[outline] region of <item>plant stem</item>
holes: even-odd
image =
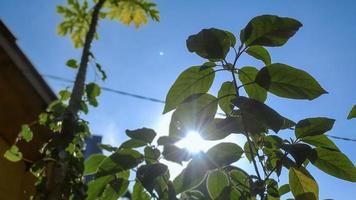
[[[94,6],[91,20],[90,24],[89,29],[86,35],[80,63],[78,72],[76,77],[68,107],[64,113],[64,116],[61,133],[56,139],[54,156],[57,161],[49,170],[52,172],[47,183],[48,199],[51,200],[62,200],[70,199],[71,191],[66,189],[66,185],[65,181],[68,175],[70,164],[69,166],[68,156],[63,156],[63,154],[66,155],[65,149],[75,136],[75,127],[77,122],[78,112],[80,107],[80,103],[84,94],[85,81],[89,58],[90,54],[90,50],[91,44],[94,38],[99,17],[99,13],[105,1],[106,0],[99,0]]]
[[[279,166],[276,165],[265,178],[265,181],[268,179],[277,168]],[[283,161],[287,156],[289,154],[286,152],[283,156],[281,160],[282,163]]]
[[[253,162],[254,168],[256,172],[256,174],[260,181],[261,180],[262,180],[258,169],[256,161],[253,154],[252,145],[251,147],[252,143],[250,139],[248,134],[245,134],[247,140],[249,144],[249,148],[251,156],[251,158]]]
[[[235,88],[236,92],[236,96],[239,97],[239,88],[237,85],[236,77],[234,71],[235,73],[236,67],[236,65],[237,61],[241,55],[246,49],[248,47],[244,47],[243,49],[243,44],[241,44],[239,48],[237,54],[236,52],[236,57],[235,57],[233,65],[233,69],[231,69],[231,73],[232,75]],[[256,160],[255,159],[253,155],[252,144],[252,143],[249,137],[248,133],[245,134],[245,135],[249,144],[249,148],[252,160],[256,174],[259,180],[262,181],[261,176],[258,169]]]

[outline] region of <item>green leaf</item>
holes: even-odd
[[[104,176],[93,180],[88,183],[88,189],[87,196],[87,200],[94,200],[101,196],[105,190],[106,186],[116,177],[114,175],[110,175],[108,176]]]
[[[162,154],[166,160],[178,163],[178,164],[182,164],[183,161],[188,161],[191,157],[191,155],[188,150],[184,148],[184,149],[178,147],[174,145],[165,145],[163,150]]]
[[[21,126],[21,135],[23,139],[27,142],[30,142],[33,138],[33,133],[30,128],[29,125],[25,124]]]
[[[179,194],[183,192],[194,188],[201,184],[204,179],[206,175],[207,171],[211,169],[211,163],[206,157],[202,155],[203,156],[198,156],[194,158],[180,174],[175,178],[173,182],[174,188],[177,194]]]
[[[145,128],[140,128],[142,129],[130,130],[126,130],[126,135],[131,138],[134,139],[143,141],[147,143],[151,143],[157,134],[156,133],[153,129]]]
[[[246,142],[244,146],[244,152],[247,159],[251,162],[252,162],[252,156],[253,158],[257,155],[255,150],[252,146],[252,152],[253,152],[251,156],[250,146],[248,142]]]
[[[263,141],[263,145],[268,148],[273,148],[278,149],[282,146],[283,142],[283,139],[275,135],[269,135],[265,137],[264,137]]]
[[[282,97],[294,99],[305,99],[312,100],[318,97],[323,94],[327,93],[311,75],[304,71],[284,64],[279,63],[275,63],[262,68],[258,73],[255,80],[259,85],[275,95]]]
[[[84,170],[83,174],[84,176],[96,173],[98,168],[101,163],[106,157],[105,155],[101,154],[92,154],[85,160],[84,165]]]
[[[307,118],[302,120],[298,122],[295,128],[295,134],[297,138],[301,138],[307,136],[312,136],[324,134],[326,132],[332,129],[333,125],[335,121],[334,119],[331,119],[323,117],[320,117],[316,118]]]
[[[316,147],[320,147],[328,149],[334,151],[340,151],[337,146],[333,143],[333,141],[329,139],[326,135],[317,135],[315,136],[310,136],[302,137],[301,140],[302,141],[306,143],[310,144]]]
[[[158,148],[147,146],[144,149],[144,153],[145,159],[147,164],[151,164],[158,160],[161,154],[161,153]]]
[[[295,122],[287,118],[284,118],[284,124],[282,128],[283,129],[289,129],[295,126],[297,124]]]
[[[204,194],[198,190],[192,190],[184,192],[184,195],[190,198],[189,200],[206,200],[206,198]]]
[[[211,28],[209,29],[204,29],[198,33],[199,34],[189,36],[189,37],[186,42],[188,50],[193,53],[194,52],[200,56],[207,59],[214,60],[220,60],[225,58],[233,41],[231,41],[231,35],[229,34],[225,31],[219,29]]]
[[[256,100],[240,96],[233,101],[233,104],[239,108],[240,108],[244,122],[245,126],[246,126],[245,118],[246,120],[248,116],[253,118],[264,125],[268,128],[272,129],[273,131],[277,132],[281,129],[284,124],[284,118],[271,108],[264,104]]]
[[[298,143],[294,143],[296,144],[284,144],[280,147],[284,150],[290,154],[291,154],[295,161],[298,167],[302,165],[303,163],[308,157],[312,149],[311,148],[309,145]]]
[[[232,182],[239,188],[240,188],[244,191],[250,191],[250,182],[251,182],[249,174],[248,174],[243,170],[237,167],[234,167],[230,172],[229,171]]]
[[[78,68],[78,65],[76,60],[74,59],[69,59],[66,63],[67,66],[74,69]]]
[[[102,68],[102,66],[98,63],[96,63],[96,67],[99,72],[100,72],[101,76],[101,78],[103,81],[107,79],[107,76],[105,72]]]
[[[108,175],[113,174],[127,170],[137,166],[138,164],[142,162],[143,156],[138,152],[134,150],[128,149],[120,149],[102,161],[97,172],[96,177],[99,177]]]
[[[126,141],[121,144],[119,148],[129,149],[142,147],[146,145],[147,143],[145,141],[134,139],[130,139]]]
[[[165,107],[163,113],[164,114],[176,108],[180,104],[187,98],[195,94],[206,93],[210,88],[214,80],[215,74],[214,70],[211,68],[200,70],[200,66],[195,66],[189,68],[180,74],[179,76],[168,92],[165,103]]]
[[[146,192],[145,191],[141,183],[139,182],[141,181],[136,181],[133,187],[132,198],[132,200],[149,200],[151,199],[148,193]]]
[[[67,90],[62,90],[59,92],[60,98],[63,102],[64,101],[68,100],[70,97],[71,96],[71,92],[70,92]]]
[[[213,200],[218,198],[226,187],[229,185],[229,180],[227,176],[223,171],[219,170],[215,170],[210,172],[209,173],[207,179],[207,189],[210,196]]]
[[[209,94],[204,94],[200,95],[194,96],[187,100],[176,109],[172,115],[170,124],[169,129],[169,136],[177,137],[181,138],[185,137],[188,132],[192,130],[200,131],[213,119],[217,111],[217,106],[218,102],[217,98]]]
[[[179,141],[180,139],[179,137],[169,136],[162,136],[158,138],[157,143],[159,145],[168,145],[173,144]]]
[[[212,160],[215,166],[220,167],[233,163],[240,159],[243,152],[242,148],[238,146],[238,145],[234,143],[223,142],[214,146],[208,150],[206,154],[207,154],[208,158]]]
[[[89,104],[95,107],[99,106],[98,105],[98,101],[97,103],[96,97],[100,95],[101,91],[101,89],[97,84],[93,83],[90,83],[86,85],[86,89],[87,99],[89,103]]]
[[[87,200],[107,199],[114,200],[123,195],[127,189],[128,185],[128,181],[127,180],[129,176],[129,171],[125,171],[123,172],[109,175],[93,179],[88,184]]]
[[[300,22],[294,19],[285,17],[281,17],[270,15],[262,15],[256,17],[251,20],[243,30],[241,37],[242,41],[248,46],[258,45],[265,46],[272,46],[270,47],[280,46],[284,45],[288,40],[290,38],[295,34],[302,25]]]
[[[89,110],[86,102],[82,100],[80,103],[80,109],[84,114],[88,114]]]
[[[289,191],[290,193],[290,189],[289,184],[285,184],[281,186],[280,185],[279,192],[280,196],[281,196],[288,193]]]
[[[245,199],[247,199],[243,197],[245,196],[242,197],[241,192],[240,194],[239,190],[232,186],[227,186],[229,187],[225,187],[223,191],[222,190],[221,195],[216,199],[221,200],[230,200]]]
[[[145,189],[151,193],[153,193],[152,192],[154,188],[157,183],[157,178],[164,175],[167,172],[168,168],[166,165],[159,163],[154,163],[156,164],[145,165],[141,165],[138,169],[136,175],[137,179],[141,182]]]
[[[233,47],[236,45],[236,38],[233,33],[229,32],[230,31],[225,31],[225,32],[228,36],[230,40],[230,46]]]
[[[108,144],[98,144],[98,147],[103,150],[109,151],[110,152],[114,152],[118,150],[119,149]]]
[[[348,115],[347,119],[349,119],[349,120],[353,118],[356,118],[356,104],[355,104],[352,109]]]
[[[220,108],[227,114],[230,114],[232,111],[233,106],[231,102],[236,96],[236,94],[235,87],[233,82],[227,81],[222,84],[220,89],[218,93],[218,97],[219,101],[218,103]]]
[[[262,61],[266,65],[270,65],[271,63],[271,58],[269,53],[264,47],[260,46],[250,46],[247,50],[246,48],[246,53],[255,58]]]
[[[105,189],[105,190],[102,195],[102,198],[100,199],[111,200],[117,200],[117,199],[125,194],[128,188],[129,182],[128,180],[120,178],[116,179],[115,179],[109,182]]]
[[[273,179],[267,179],[266,182],[267,188],[267,192],[269,196],[275,198],[279,198],[280,196],[278,188],[278,183]]]
[[[298,168],[291,167],[289,170],[289,185],[292,193],[296,200],[318,200],[319,198],[319,191],[317,183],[307,170],[303,168],[302,167]]]
[[[258,70],[254,67],[247,66],[242,68],[238,70],[239,80],[243,83],[241,84],[246,84],[244,87],[245,90],[249,97],[258,101],[263,102],[266,100],[267,96],[267,92],[264,88],[260,87],[257,83],[251,83],[254,82],[256,77],[258,73]]]
[[[224,119],[218,118],[214,118],[204,129],[199,131],[200,135],[206,140],[219,140],[223,139],[232,133],[243,133],[243,129],[242,118],[238,116],[236,117],[228,117]]]
[[[16,145],[13,145],[4,153],[4,157],[10,161],[14,162],[18,162],[18,161],[22,160],[22,153],[21,153]]]
[[[314,151],[312,155],[309,159],[312,163],[315,166],[326,173],[330,175],[334,176],[338,178],[352,182],[356,182],[356,170],[355,166],[352,162],[347,156],[342,153],[338,151],[333,151],[323,148],[318,147],[314,149]]]
[[[136,28],[138,28],[142,25],[147,23],[148,22],[148,18],[150,18],[154,21],[159,21],[160,19],[159,11],[157,9],[156,4],[151,2],[145,1],[124,1],[119,3],[115,1],[107,1],[104,5],[108,10],[109,11],[105,13],[107,14],[104,16],[112,20],[116,20],[128,26],[132,23],[134,24]]]

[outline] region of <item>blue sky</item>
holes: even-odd
[[[328,0],[311,1],[307,0],[294,1],[290,0],[251,1],[229,0],[197,0],[193,1],[171,0],[158,0],[158,7],[161,13],[161,23],[149,22],[148,26],[143,27],[138,30],[132,27],[127,27],[112,21],[101,21],[99,30],[100,40],[93,45],[93,51],[109,76],[105,83],[100,83],[104,86],[157,98],[164,99],[169,88],[181,71],[190,66],[205,62],[197,56],[188,52],[185,46],[185,40],[189,35],[197,33],[203,28],[212,27],[229,30],[237,35],[252,17],[263,14],[273,14],[296,18],[304,25],[292,39],[282,48],[270,48],[273,62],[281,62],[305,70],[315,77],[329,93],[313,101],[287,100],[269,94],[267,103],[282,114],[296,121],[308,117],[324,116],[336,119],[334,129],[328,134],[344,137],[356,138],[356,120],[346,120],[346,116],[356,100],[356,2],[351,0],[336,1]],[[18,39],[18,44],[42,74],[51,74],[72,79],[76,73],[63,65],[68,58],[78,58],[81,52],[74,49],[69,39],[56,35],[56,27],[62,18],[55,12],[55,6],[66,2],[57,0],[45,1],[36,0],[28,1],[13,0],[0,2],[0,17],[8,26]],[[87,117],[95,134],[103,135],[106,143],[118,144],[126,138],[123,130],[139,128],[144,126],[155,128],[164,133],[167,116],[162,116],[163,105],[105,92],[100,97],[100,108],[92,109]],[[330,176],[311,167],[310,168],[315,178],[319,182],[320,198],[349,199],[354,195],[356,185]],[[356,164],[356,143],[334,140],[351,160]],[[244,56],[238,66],[252,65],[262,68],[262,64]],[[216,84],[211,91],[215,95],[223,80],[231,77],[218,74]],[[56,91],[69,85],[53,80],[47,80],[51,87]],[[95,80],[94,73],[89,73],[88,80]],[[281,181],[287,181],[282,176]],[[281,133],[289,137],[288,133]]]

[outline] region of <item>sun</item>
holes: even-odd
[[[190,152],[194,154],[197,153],[201,152],[205,152],[214,145],[211,141],[204,140],[197,131],[192,130],[190,131],[189,131],[183,139],[176,143],[176,147],[177,146],[181,148],[185,148]]]

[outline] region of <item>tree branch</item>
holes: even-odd
[[[75,136],[74,130],[76,125],[81,101],[84,94],[85,81],[88,64],[90,53],[90,48],[96,32],[96,27],[98,22],[100,9],[101,9],[105,1],[106,0],[99,0],[94,6],[91,20],[90,24],[89,29],[86,35],[80,63],[78,71],[76,77],[68,107],[64,113],[64,116],[61,133],[57,139],[55,143],[55,150],[54,155],[57,162],[49,169],[54,173],[51,174],[47,183],[48,199],[51,200],[65,200],[70,198],[71,192],[70,190],[66,189],[66,185],[65,181],[68,175],[69,169],[69,165],[68,156],[64,156],[66,155],[65,149]]]

